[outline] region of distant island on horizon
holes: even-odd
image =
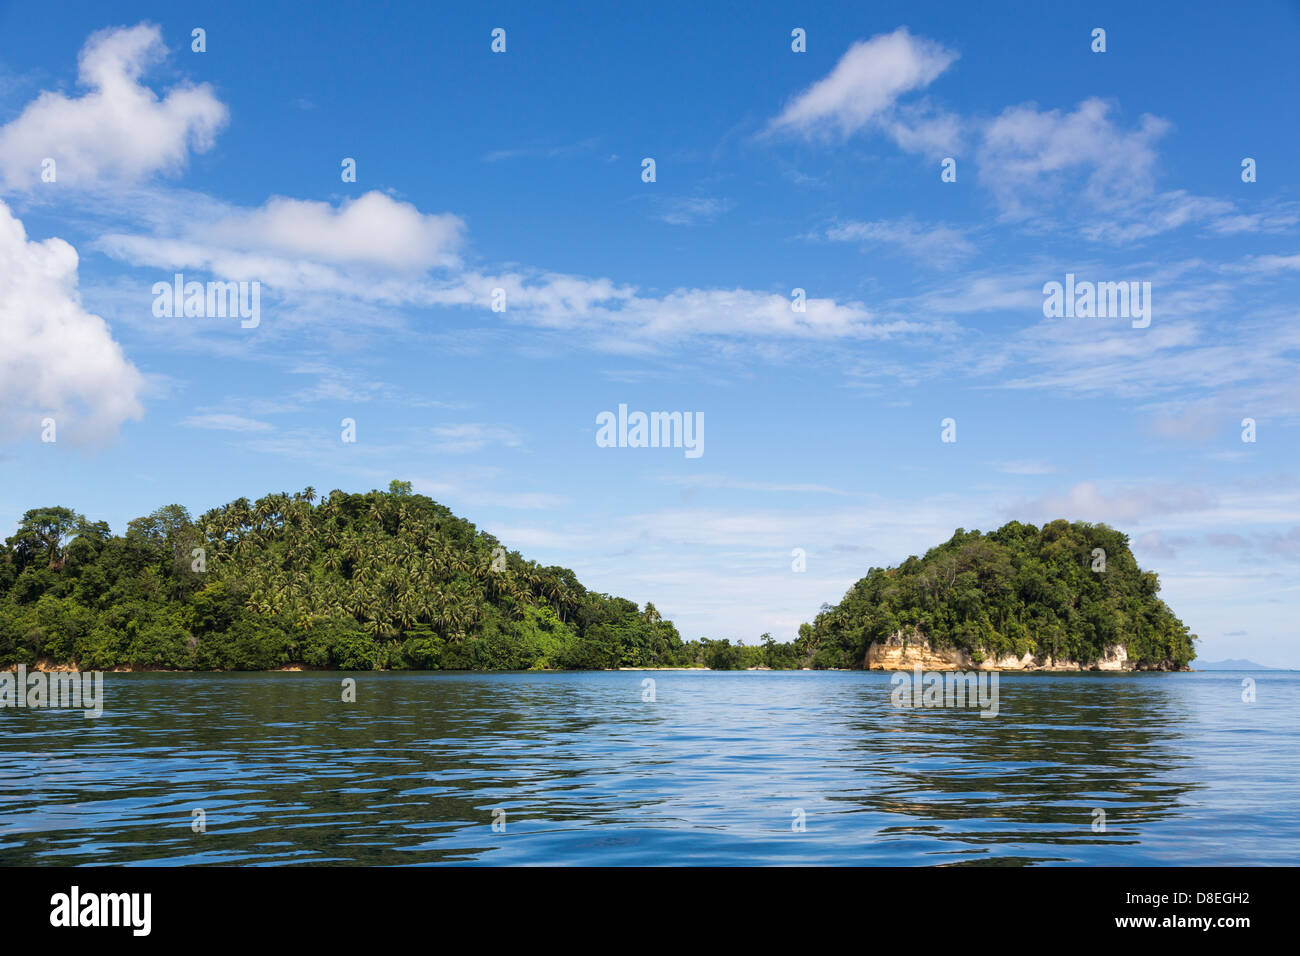
[[[950,540],[891,569],[871,568],[834,607],[828,604],[786,644],[764,634],[757,646],[703,638],[687,642],[654,606],[584,589],[572,570],[531,562],[428,497],[412,493],[410,482],[393,481],[387,490],[353,494],[335,490],[321,500],[314,489],[236,500],[195,518],[175,503],[130,522],[123,536],[64,507],[32,508],[0,549],[0,666],[75,667],[85,670],[267,670],[293,668],[428,670],[568,670],[658,667],[812,669],[1184,670],[1195,656],[1195,638],[1158,596],[1158,575],[1138,568],[1125,535],[1105,525],[1057,520],[1040,527],[1013,521],[990,533],[958,529]]]
[[[1231,658],[1218,661],[1201,661],[1197,663],[1196,670],[1293,670],[1297,668],[1279,667],[1261,664],[1245,659],[1235,659]]]

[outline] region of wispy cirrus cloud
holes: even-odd
[[[505,426],[477,423],[456,423],[434,426],[432,432],[436,439],[432,446],[433,450],[449,454],[464,454],[480,451],[489,446],[498,444],[508,447],[519,447],[522,443],[521,435],[515,430]]]
[[[684,476],[678,475],[663,476],[661,480],[667,483],[681,485],[692,491],[700,488],[738,490],[762,492],[804,494],[826,494],[838,496],[849,496],[852,492],[818,483],[757,481],[714,473]]]
[[[1207,511],[1216,505],[1213,496],[1203,488],[1176,484],[1147,484],[1107,488],[1091,480],[1075,484],[1063,492],[1017,501],[1008,511],[1008,516],[1039,523],[1060,518],[1104,523],[1121,526],[1136,524],[1156,517]]]
[[[1056,466],[1048,462],[1036,459],[1019,459],[992,463],[994,468],[999,471],[1008,474],[1030,476],[1036,476],[1054,474],[1059,470]]]
[[[732,203],[727,199],[712,197],[680,197],[666,200],[658,204],[655,218],[672,225],[680,225],[685,226],[713,222],[730,210]]]
[[[1149,192],[1158,156],[1154,145],[1170,128],[1169,122],[1149,114],[1141,116],[1135,129],[1123,129],[1112,120],[1113,104],[1099,98],[1089,98],[1072,111],[1041,110],[1033,103],[1008,108],[984,126],[978,153],[980,181],[995,194],[1005,210],[1014,215],[1027,215],[1027,195],[1041,200],[1065,195],[1068,184],[1071,193],[1078,192],[1077,182],[1082,177],[1082,193],[1098,205]]]
[[[963,230],[943,224],[926,225],[909,218],[900,220],[850,221],[838,223],[828,228],[821,234],[827,240],[841,242],[857,242],[867,246],[891,246],[919,260],[938,266],[953,265],[955,260],[967,258],[976,251],[976,247]]]
[[[182,427],[237,432],[264,432],[272,430],[274,426],[262,421],[228,413],[205,413],[186,417],[179,422]]]
[[[561,144],[535,144],[489,151],[483,155],[482,160],[486,163],[494,163],[522,159],[556,159],[583,154],[595,149],[600,141],[600,137],[591,137],[577,142]]]

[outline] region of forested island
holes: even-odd
[[[1037,669],[1185,669],[1195,655],[1195,637],[1158,596],[1160,584],[1156,572],[1139,569],[1126,535],[1105,525],[1056,520],[1039,527],[1014,520],[991,533],[958,529],[949,541],[892,569],[872,568],[836,606],[824,606],[812,625],[800,626],[800,648],[813,667],[861,667],[878,653],[883,661],[900,657],[883,653],[890,645],[920,644],[927,659],[941,657],[967,665]]]
[[[571,570],[530,562],[404,482],[393,481],[386,492],[316,494],[314,489],[237,500],[193,518],[183,506],[173,504],[130,522],[123,536],[64,507],[32,508],[0,549],[0,668],[22,663],[95,669],[256,670],[280,668],[500,670],[642,667],[773,668],[858,668],[869,666],[872,648],[901,640],[960,651],[977,664],[1013,655],[1090,663],[1122,647],[1133,666],[1183,668],[1194,654],[1188,630],[1157,597],[1157,575],[1139,570],[1122,533],[1104,526],[1056,521],[1041,528],[1013,522],[987,535],[959,530],[950,541],[893,569],[872,569],[834,608],[828,605],[787,644],[763,635],[757,646],[703,638],[687,642],[653,607],[584,588]],[[1105,571],[1095,571],[1097,547],[1105,550]]]

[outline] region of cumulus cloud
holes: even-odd
[[[464,227],[462,219],[450,214],[422,214],[412,204],[398,201],[376,190],[336,207],[324,202],[275,197],[255,209],[228,208],[210,219],[193,218],[178,236],[109,234],[101,238],[96,246],[111,256],[143,265],[204,270],[227,278],[258,279],[271,285],[326,290],[342,286],[342,278],[329,273],[364,271],[421,272],[460,264],[456,253]]]
[[[855,43],[843,56],[829,74],[795,97],[768,126],[773,131],[791,131],[812,137],[836,132],[846,137],[874,122],[885,120],[901,96],[912,91],[927,87],[957,59],[958,54],[926,38],[912,36],[904,26],[893,32]],[[905,130],[929,143],[937,133],[931,128],[917,130],[917,118],[912,117],[906,122],[898,121]]]
[[[58,183],[88,188],[102,181],[137,181],[157,172],[177,172],[186,165],[190,151],[205,152],[228,119],[228,111],[207,84],[175,86],[161,99],[139,80],[148,68],[167,54],[158,26],[142,23],[134,27],[103,30],[89,37],[79,56],[79,83],[90,91],[77,99],[52,91],[43,92],[17,118],[0,128],[0,181],[9,189],[25,189],[41,182],[42,164],[46,158],[55,159]]]
[[[125,421],[142,415],[139,397],[145,384],[142,376],[124,355],[103,319],[84,310],[78,292],[78,252],[58,237],[39,242],[28,241],[23,224],[0,201],[0,423],[9,430],[38,435],[42,417],[55,418],[58,440],[92,444],[115,432]]]
[[[208,241],[219,248],[243,249],[304,258],[335,265],[360,265],[422,270],[459,264],[455,254],[465,223],[455,215],[422,214],[411,204],[395,200],[381,192],[371,191],[336,208],[327,203],[275,197],[258,209],[233,213],[204,230]]]

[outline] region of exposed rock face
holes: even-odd
[[[1028,653],[1021,657],[1007,655],[1000,657],[987,656],[979,663],[974,663],[967,652],[956,648],[936,649],[915,629],[910,632],[898,631],[883,642],[870,644],[864,665],[869,669],[894,670],[911,670],[917,666],[929,671],[959,670],[1036,671],[1127,671],[1137,669],[1173,669],[1169,666],[1139,667],[1129,661],[1126,648],[1118,645],[1110,647],[1101,659],[1086,664],[1071,660],[1055,660],[1049,655],[1039,659]]]

